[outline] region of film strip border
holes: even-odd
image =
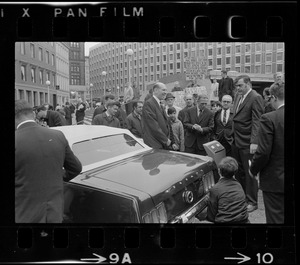
[[[240,40],[245,41],[249,40],[280,41],[289,37],[291,32],[295,31],[296,19],[296,3],[292,2],[254,3],[256,4],[235,2],[229,3],[207,3],[203,2],[195,3],[181,3],[175,2],[170,4],[162,3],[134,3],[111,3],[92,5],[57,6],[45,5],[0,5],[0,38],[5,39],[9,37],[21,40],[37,40],[41,41],[50,39],[57,40],[71,39],[75,41],[79,39],[87,41],[99,41],[103,40],[118,41],[148,41],[158,40],[163,41],[178,40],[183,41],[192,40],[203,41],[207,40],[216,41],[227,39],[234,41]]]
[[[180,227],[162,226],[129,226],[125,227],[117,226],[92,226],[88,228],[80,227],[25,227],[0,229],[1,246],[1,256],[0,263],[4,262],[66,261],[105,261],[111,263],[164,263],[224,263],[226,259],[230,261],[252,260],[252,263],[268,263],[291,264],[295,263],[295,229],[290,227],[229,227],[184,226]]]

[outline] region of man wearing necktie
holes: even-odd
[[[160,102],[165,99],[167,92],[167,88],[165,84],[159,82],[153,85],[153,96],[145,102],[142,112],[142,121],[144,132],[143,137],[144,143],[155,149],[164,149],[168,150],[171,144],[170,133],[167,114],[161,106]]]
[[[210,141],[210,134],[212,133],[214,125],[214,113],[206,107],[208,102],[208,97],[204,94],[198,96],[197,101],[197,106],[191,108],[187,110],[184,120],[184,127],[186,128],[185,141],[185,152],[203,155],[206,155],[206,151],[202,145]]]
[[[239,166],[239,170],[236,177],[240,182],[245,192],[248,205],[247,208],[249,212],[251,212],[257,209],[257,204],[258,184],[256,179],[250,177],[248,170],[249,166],[249,160],[251,160],[254,153],[256,152],[258,140],[258,133],[260,117],[264,112],[264,105],[262,96],[252,89],[250,77],[246,75],[240,75],[235,80],[235,84],[237,91],[233,106],[233,133],[234,141],[232,145],[232,155],[238,162]]]
[[[222,98],[222,109],[219,110],[215,113],[214,120],[213,138],[219,142],[223,145],[226,151],[226,156],[232,156],[231,146],[233,141],[232,130],[232,119],[233,113],[231,109],[232,103],[232,97],[229,95],[224,95]]]

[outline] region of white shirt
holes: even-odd
[[[160,101],[154,94],[153,97],[157,102],[159,106],[161,106]]]
[[[17,129],[23,124],[30,122],[32,122],[37,123],[35,121],[30,119],[31,120],[27,120],[20,123],[18,125],[16,128]]]
[[[223,109],[222,108],[221,115],[221,121],[223,122],[224,113],[226,118],[226,124],[228,121],[229,116],[230,112],[230,109],[225,110]]]

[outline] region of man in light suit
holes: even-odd
[[[219,110],[215,113],[214,117],[214,121],[213,138],[219,142],[223,145],[226,151],[226,156],[232,156],[231,153],[231,146],[233,141],[232,130],[232,121],[233,113],[230,107],[231,107],[232,103],[232,97],[229,95],[224,95],[221,103],[223,108]]]
[[[64,190],[63,185],[63,179],[68,180],[72,179],[80,173],[82,169],[82,164],[74,154],[70,148],[67,140],[61,131],[54,130],[38,125],[34,120],[34,114],[31,106],[26,100],[16,100],[15,103],[15,196],[15,223],[61,223],[63,220]]]
[[[249,166],[249,159],[250,161],[257,148],[258,138],[259,121],[261,116],[264,112],[264,105],[262,97],[254,90],[252,88],[250,77],[246,75],[240,75],[235,79],[235,84],[237,91],[233,107],[233,131],[234,141],[232,145],[232,155],[238,162],[239,166],[239,170],[236,176],[237,179],[241,184],[245,192],[248,205],[247,208],[249,212],[251,212],[257,209],[258,184],[256,179],[250,177],[248,172]]]
[[[185,152],[203,155],[206,156],[206,151],[202,145],[210,141],[210,134],[212,133],[214,125],[214,113],[206,107],[207,103],[208,103],[208,99],[207,95],[199,95],[197,101],[197,106],[191,108],[187,110],[184,120],[184,127],[186,128],[185,141]]]
[[[170,145],[171,145],[170,134],[168,123],[168,118],[165,111],[160,105],[160,101],[165,99],[167,92],[167,88],[165,84],[159,82],[153,85],[153,96],[146,101],[143,108],[142,115],[142,122],[144,130],[143,139],[146,144],[153,148],[158,149],[169,149]]]
[[[260,187],[263,192],[264,205],[265,205],[266,220],[267,224],[284,224],[284,85],[282,82],[273,84],[270,89],[271,101],[276,110],[262,115],[260,122],[260,128],[258,134],[258,147],[253,157],[251,165],[249,169],[249,173],[252,177],[256,175],[260,172],[259,181],[260,179]]]

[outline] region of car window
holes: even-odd
[[[133,200],[134,199],[105,191],[92,189],[86,187],[82,187],[71,183],[64,183],[64,223],[138,223],[138,218],[137,209]]]
[[[97,162],[135,151],[144,149],[144,147],[134,139],[130,136],[126,134],[121,134],[119,135],[115,135],[103,137],[95,138],[73,144],[72,148],[74,152],[81,162],[83,166],[89,165]]]

